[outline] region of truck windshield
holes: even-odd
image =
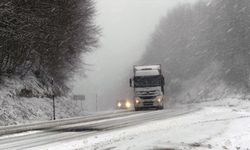
[[[158,76],[138,76],[134,78],[134,86],[137,87],[150,87],[161,86],[161,76],[157,75]]]

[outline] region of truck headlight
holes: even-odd
[[[156,99],[156,101],[160,103],[162,101],[163,97],[162,96],[158,96]]]
[[[135,103],[138,104],[141,102],[140,98],[138,96],[135,100]]]

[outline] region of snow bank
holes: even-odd
[[[4,79],[4,84],[0,86],[0,126],[6,125],[10,125],[24,123],[40,121],[48,120],[52,120],[52,100],[43,96],[50,93],[50,89],[45,88],[37,82],[36,78],[31,76],[21,80],[17,78],[11,79]],[[73,101],[69,98],[65,97],[56,98],[56,118],[65,118],[82,115],[83,111],[81,107],[76,101]],[[22,89],[32,90],[32,97],[20,97],[19,94]]]

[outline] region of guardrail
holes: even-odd
[[[82,117],[78,117],[65,119],[54,120],[50,121],[40,122],[28,124],[19,125],[15,125],[0,127],[0,136],[5,135],[11,134],[24,132],[29,131],[38,130],[42,130],[49,129],[54,127],[67,125],[72,124],[87,122],[98,120],[108,119],[112,117],[118,117],[126,115],[132,114],[131,112],[127,111],[120,111],[122,112],[114,113],[110,113],[98,115],[91,115]]]

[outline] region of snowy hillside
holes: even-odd
[[[207,101],[211,101],[224,98],[230,97],[235,94],[240,95],[244,95],[244,93],[242,89],[237,89],[229,87],[220,77],[221,70],[221,66],[216,62],[217,63],[212,63],[200,73],[196,76],[195,77],[188,80],[183,81],[182,83],[181,90],[173,95],[172,99],[170,99],[169,103],[176,103],[174,102],[183,103],[191,103]]]
[[[185,102],[201,101],[204,99],[218,99],[235,94],[248,94],[250,90],[249,47],[250,32],[249,27],[250,1],[248,0],[233,0],[229,1],[223,0],[201,0],[191,4],[185,4],[177,6],[171,11],[166,14],[159,23],[151,37],[144,55],[139,63],[144,64],[162,64],[163,72],[167,82],[166,87],[166,94],[174,101],[187,101]]]
[[[45,88],[33,77],[28,77],[23,80],[17,78],[9,79],[5,79],[3,84],[0,88],[0,126],[4,125],[8,125],[22,123],[33,122],[45,120],[51,120],[52,116],[52,99],[45,97],[51,93],[51,90]],[[82,114],[82,109],[78,102],[72,100],[72,99],[65,97],[56,98],[56,118],[65,118],[69,117],[78,116]]]

